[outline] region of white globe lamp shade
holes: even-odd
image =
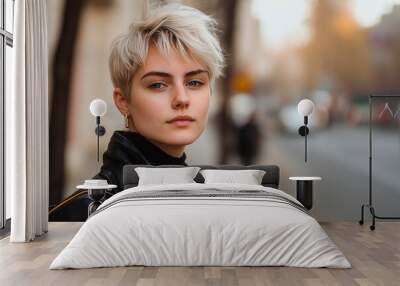
[[[94,99],[90,104],[90,111],[93,116],[103,116],[106,114],[107,110],[107,105],[105,101],[101,99]]]
[[[314,108],[314,104],[311,100],[307,99],[302,99],[298,104],[298,112],[303,116],[308,116],[313,112]]]

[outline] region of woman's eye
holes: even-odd
[[[160,89],[164,87],[166,85],[160,82],[156,82],[158,83],[154,83],[149,86],[149,88],[154,89]]]
[[[203,82],[195,80],[191,80],[193,81],[189,81],[187,84],[188,86],[193,87],[198,87],[204,84],[203,83]]]

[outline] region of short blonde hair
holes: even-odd
[[[187,56],[189,53],[203,62],[207,67],[212,82],[221,75],[224,64],[224,58],[220,44],[216,34],[216,22],[213,18],[194,8],[175,3],[165,5],[153,8],[149,14],[144,20],[136,21],[129,26],[129,31],[119,36],[113,41],[109,61],[109,66],[112,80],[114,87],[120,87],[125,97],[129,98],[130,86],[131,79],[139,66],[143,65],[147,55],[150,44],[154,44],[162,54],[167,55],[172,48],[176,48],[182,55]]]

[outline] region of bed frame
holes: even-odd
[[[274,165],[253,165],[249,166],[237,165],[190,165],[190,167],[199,167],[202,169],[215,169],[236,170],[240,170],[255,169],[267,171],[262,180],[262,186],[270,187],[278,189],[279,185],[279,175],[280,171],[278,166]],[[138,185],[139,177],[134,169],[137,167],[158,167],[156,168],[187,167],[183,165],[163,165],[159,166],[147,165],[125,165],[123,168],[123,189],[127,189]],[[199,183],[204,183],[204,179],[200,173],[198,173],[194,180]]]

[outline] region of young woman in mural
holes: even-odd
[[[220,45],[216,35],[216,23],[212,18],[193,8],[175,3],[154,8],[145,19],[131,24],[128,32],[119,36],[113,41],[109,63],[110,72],[114,88],[113,95],[114,102],[124,119],[126,131],[115,131],[111,138],[106,151],[103,155],[103,165],[100,171],[94,178],[107,180],[109,184],[118,185],[114,192],[122,191],[122,171],[125,164],[167,165],[171,164],[186,165],[185,147],[195,141],[203,132],[207,123],[209,104],[213,82],[221,73],[224,61]],[[73,220],[84,221],[87,217],[87,207],[90,201],[85,191],[79,196],[75,194],[71,196],[77,199],[62,203],[50,212],[50,220]]]

